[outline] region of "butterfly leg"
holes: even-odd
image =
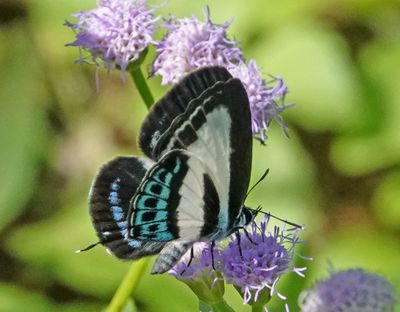
[[[215,272],[216,271],[214,257],[214,252],[215,242],[214,239],[211,243],[211,251],[212,267]]]
[[[240,257],[243,259],[243,256],[241,246],[241,238],[240,233],[237,229],[235,232],[235,235],[236,237],[239,250]]]
[[[243,230],[248,240],[254,245],[258,245],[257,243],[252,240],[250,236],[248,231],[247,231],[245,227],[243,227]]]
[[[182,276],[186,270],[191,264],[194,257],[194,249],[192,245],[190,252],[190,258],[186,266],[186,268],[184,268],[180,274]]]

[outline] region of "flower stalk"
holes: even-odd
[[[130,297],[134,294],[141,279],[145,271],[148,264],[148,258],[143,258],[134,262],[131,266],[128,272],[121,283],[108,306],[105,311],[108,312],[118,312],[123,310],[127,303]]]
[[[129,72],[132,77],[137,89],[147,108],[149,110],[154,103],[154,99],[149,88],[145,78],[142,71],[140,67],[132,67],[129,71]]]
[[[224,299],[222,297],[221,300],[217,302],[207,303],[200,300],[199,301],[199,311],[204,312],[234,312],[234,309],[228,305]]]

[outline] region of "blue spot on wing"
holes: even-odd
[[[127,227],[123,229],[120,230],[122,231],[120,231],[122,236],[126,238],[127,236],[128,238],[128,228]]]
[[[121,201],[118,196],[118,193],[115,191],[111,191],[113,192],[110,192],[108,199],[110,204],[114,206],[116,206],[120,205]]]
[[[114,191],[118,191],[120,189],[120,185],[119,184],[120,180],[118,177],[111,185],[111,189]]]
[[[122,208],[118,206],[112,206],[111,208],[113,215],[114,220],[116,221],[120,221],[124,219],[124,216]]]
[[[112,182],[110,186],[111,191],[108,197],[108,200],[111,205],[111,210],[113,218],[117,225],[120,230],[121,235],[126,239],[128,244],[131,248],[136,249],[141,248],[143,242],[129,238],[128,237],[128,223],[124,214],[122,207],[120,207],[121,199],[119,198],[118,191],[120,188],[120,184],[119,186],[120,179],[118,178]]]
[[[181,161],[179,157],[177,157],[176,160],[176,164],[173,170],[173,173],[177,174],[180,170],[181,166]]]
[[[140,248],[142,245],[143,244],[139,241],[131,239],[128,239],[128,245],[134,249]]]

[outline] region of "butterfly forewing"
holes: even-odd
[[[216,67],[211,68],[210,67],[199,70],[194,73],[189,75],[176,85],[161,99],[154,105],[143,123],[139,139],[140,146],[144,153],[150,158],[156,160],[160,158],[163,151],[155,151],[154,148],[161,136],[165,133],[177,116],[185,112],[190,102],[202,96],[204,92],[213,93],[212,88],[216,83],[220,83],[228,80],[232,77],[224,68]]]

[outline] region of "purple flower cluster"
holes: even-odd
[[[249,300],[257,301],[258,296],[261,291],[267,288],[271,296],[276,294],[282,299],[286,298],[276,291],[275,286],[284,273],[291,271],[303,276],[302,272],[307,268],[294,268],[293,264],[294,248],[298,242],[298,230],[286,230],[275,227],[273,233],[267,231],[268,217],[265,220],[261,222],[260,227],[255,223],[252,224],[252,231],[248,235],[243,235],[240,244],[242,256],[240,253],[238,242],[236,238],[231,241],[226,248],[222,250],[221,255],[222,269],[227,283],[240,287],[242,292],[245,304],[251,301]]]
[[[186,75],[194,70],[208,66],[225,66],[233,76],[241,80],[248,94],[251,109],[253,134],[263,143],[271,120],[276,120],[286,132],[286,126],[279,112],[290,106],[283,104],[287,88],[282,79],[277,77],[266,81],[262,78],[254,60],[246,61],[237,41],[228,38],[227,31],[232,22],[227,22],[220,25],[214,24],[211,20],[207,9],[205,22],[194,17],[188,18],[179,18],[171,17],[165,21],[165,27],[168,31],[160,41],[154,41],[153,36],[158,18],[153,17],[153,10],[145,7],[146,0],[102,0],[96,9],[81,12],[73,16],[80,20],[75,24],[65,23],[76,32],[76,39],[68,46],[77,46],[91,54],[92,61],[97,65],[101,63],[108,69],[120,68],[123,74],[126,70],[127,66],[140,58],[141,54],[151,42],[156,48],[156,56],[152,64],[151,74],[161,76],[162,85],[176,83]]]
[[[168,31],[165,38],[155,44],[157,52],[157,55],[153,63],[152,74],[162,76],[162,84],[167,84],[176,83],[187,74],[199,68],[207,66],[221,66],[226,67],[231,63],[237,63],[244,60],[242,53],[238,46],[237,42],[227,38],[226,31],[231,23],[227,22],[221,25],[212,24],[207,11],[205,23],[194,17],[180,19],[172,17],[164,23]]]
[[[182,280],[193,279],[204,273],[204,271],[208,271],[207,273],[213,270],[212,267],[211,249],[209,244],[200,242],[193,245],[194,250],[193,254],[194,258],[191,264],[188,266],[191,257],[191,253],[189,250],[181,259],[168,273]]]
[[[281,105],[288,90],[281,78],[274,78],[267,82],[262,78],[254,60],[251,60],[247,63],[236,41],[230,40],[227,36],[226,32],[231,23],[227,22],[221,25],[213,24],[207,13],[205,22],[200,21],[196,17],[179,19],[173,17],[165,23],[169,31],[163,39],[156,43],[157,54],[153,64],[152,74],[162,76],[162,84],[176,83],[187,74],[202,67],[216,65],[226,67],[233,76],[241,80],[248,94],[252,117],[252,133],[259,138],[261,142],[265,142],[265,134],[272,119],[276,120],[286,132],[286,127],[279,113],[289,106]]]
[[[306,270],[306,268],[295,268],[293,265],[294,247],[298,244],[298,230],[282,230],[275,226],[273,233],[267,231],[268,217],[260,223],[260,226],[255,223],[252,224],[252,231],[246,235],[241,235],[240,248],[236,237],[226,246],[222,248],[215,248],[214,252],[214,263],[217,273],[223,273],[219,276],[219,280],[224,278],[228,284],[232,284],[241,291],[245,303],[256,302],[261,291],[267,290],[270,296],[276,295],[282,299],[286,298],[276,291],[275,287],[281,276],[287,272],[292,271],[303,277],[302,271]],[[195,263],[192,270],[186,267],[187,259],[179,262],[170,273],[180,279],[195,279],[201,274],[213,272],[210,247],[207,246],[199,259]],[[208,282],[212,284],[215,283],[215,277]],[[186,269],[182,275],[178,275],[185,267]]]
[[[97,8],[89,11],[82,11],[74,16],[80,20],[75,24],[66,22],[66,26],[72,28],[76,33],[76,40],[69,44],[69,46],[77,46],[87,51],[91,54],[92,60],[95,64],[99,64],[99,60],[103,62],[104,66],[108,69],[113,69],[117,66],[124,72],[129,64],[140,58],[140,53],[153,41],[152,37],[154,32],[156,19],[152,15],[153,10],[145,7],[146,0],[101,0]]]
[[[191,264],[188,266],[191,256],[191,251],[188,251],[182,258],[169,272],[169,274],[173,275],[179,280],[183,282],[192,289],[199,299],[205,302],[218,302],[222,300],[225,289],[223,279],[220,272],[214,270],[212,266],[212,256],[210,244],[199,242],[194,244],[194,257]]]
[[[288,91],[287,87],[279,77],[274,77],[268,83],[263,79],[257,66],[254,60],[250,60],[247,64],[243,63],[236,64],[230,64],[228,67],[229,72],[236,78],[240,79],[246,89],[249,100],[252,118],[252,131],[255,136],[256,134],[263,144],[265,140],[265,134],[268,129],[269,124],[274,118],[286,133],[287,127],[279,113],[291,105],[283,105],[284,99]]]
[[[335,272],[327,279],[319,282],[311,289],[302,294],[301,312],[315,312],[319,311],[330,312],[339,312],[343,311],[356,312],[388,312],[393,311],[395,302],[393,290],[390,284],[382,277],[365,271],[361,269],[351,269],[343,271]]]

